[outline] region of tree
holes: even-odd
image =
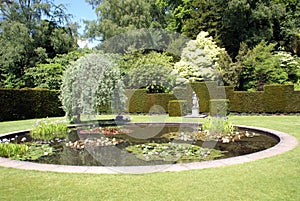
[[[261,41],[260,43],[251,50],[248,51],[246,58],[243,62],[243,68],[241,72],[241,86],[242,90],[259,90],[259,91],[263,90],[263,86],[266,84],[282,84],[288,82],[288,74],[280,65],[281,63],[278,57],[274,56],[273,52],[275,45],[274,43],[267,44],[265,41]]]
[[[61,97],[63,108],[66,113],[66,115],[70,120],[76,115],[76,120],[80,120],[80,114],[94,115],[111,109],[114,112],[119,112],[124,109],[126,98],[124,91],[124,87],[116,60],[118,59],[115,55],[109,54],[93,53],[82,57],[72,64],[65,72],[63,77],[63,81],[61,89]]]
[[[89,0],[88,2],[92,5],[96,7],[96,11],[98,18],[96,21],[86,21],[86,33],[87,37],[97,38],[100,37],[104,41],[112,37],[132,30],[146,28],[162,28],[165,24],[162,11],[157,8],[153,0],[126,0],[122,1],[118,0],[111,0],[95,1]]]
[[[169,92],[174,88],[176,79],[176,74],[172,69],[162,65],[154,64],[144,64],[142,65],[137,67],[133,69],[127,74],[126,79],[127,82],[126,85],[127,88],[137,89],[141,88],[146,89],[148,93],[164,93]]]
[[[219,45],[220,44],[219,37],[220,37],[220,33],[222,29],[222,16],[228,4],[222,0],[198,0],[196,1],[191,1],[189,10],[188,14],[189,16],[184,17],[183,22],[181,33],[191,38],[195,39],[200,31],[205,31],[209,33]]]
[[[86,54],[90,53],[93,51],[91,50],[86,48],[84,49],[80,49],[70,52],[67,54],[63,54],[57,55],[52,59],[46,59],[46,62],[37,64],[37,65],[33,67],[27,68],[25,72],[25,76],[29,78],[28,79],[32,80],[34,87],[55,90],[59,90],[61,86],[62,82],[62,77],[63,73],[71,63],[75,61]]]
[[[296,4],[296,3],[287,5],[286,9],[286,13],[284,17],[281,22],[280,32],[281,36],[281,44],[285,49],[285,50],[290,52],[293,54],[300,56],[300,37],[299,33],[300,29],[300,3]]]
[[[198,35],[196,39],[188,42],[186,48],[184,48],[181,56],[181,60],[175,64],[174,68],[178,73],[180,77],[190,81],[215,81],[220,79],[220,70],[222,67],[219,62],[221,55],[225,55],[226,53],[225,49],[223,49],[217,46],[212,37],[208,37],[209,33],[201,31]]]
[[[223,17],[223,24],[221,40],[228,52],[233,58],[237,55],[239,48],[240,43],[245,42],[251,49],[263,40],[268,41],[272,41],[274,38],[274,34],[276,26],[274,26],[274,21],[279,21],[284,13],[284,8],[282,5],[269,0],[261,0],[257,1],[245,0],[232,0],[228,2],[228,7],[225,11]]]
[[[50,1],[37,0],[33,1],[27,0],[22,1],[2,1],[0,4],[0,46],[2,47],[0,51],[0,64],[1,68],[0,87],[14,87],[18,88],[23,87],[32,87],[33,85],[32,80],[26,80],[24,74],[27,68],[34,67],[37,63],[41,63],[45,62],[47,58],[52,58],[56,55],[66,53],[77,48],[76,39],[76,27],[72,24],[69,23],[69,15],[66,14],[63,5],[56,6]]]

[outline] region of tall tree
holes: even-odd
[[[195,1],[192,1],[190,4],[189,14],[189,18],[183,20],[184,24],[182,28],[182,33],[185,35],[194,39],[198,34],[201,31],[205,31],[209,33],[214,39],[217,42],[219,39],[222,26],[222,16],[224,12],[224,11],[227,7],[227,3],[222,0],[199,0]]]
[[[100,1],[96,0],[89,0],[87,2],[96,7],[97,20],[91,21],[86,21],[86,36],[94,38],[100,37],[102,40],[106,40],[112,37],[125,32],[137,29],[146,28],[163,28],[164,24],[163,12],[157,8],[154,0],[104,0]]]
[[[223,18],[222,41],[227,50],[234,58],[237,54],[239,49],[239,44],[242,42],[246,43],[250,48],[252,48],[263,40],[268,41],[272,41],[274,34],[274,21],[278,21],[278,20],[284,13],[284,7],[280,4],[275,3],[269,0],[260,0],[256,1],[246,0],[230,0],[228,3],[228,7],[224,13]]]
[[[76,26],[69,23],[69,15],[66,14],[65,9],[63,5],[55,6],[52,1],[36,0],[22,0],[18,1],[2,1],[0,4],[0,44],[1,48],[0,53],[0,65],[1,69],[0,86],[3,87],[31,87],[32,83],[24,77],[25,70],[30,67],[34,67],[38,63],[45,62],[47,58],[52,58],[58,54],[66,53],[76,48]]]
[[[284,47],[286,51],[288,51],[299,56],[300,56],[300,8],[300,1],[296,0],[273,0],[280,3],[284,5],[285,9],[285,14],[281,21],[280,26],[280,32],[281,38],[279,39],[280,41],[280,45]]]

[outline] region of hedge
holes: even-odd
[[[146,111],[153,114],[153,113],[160,114],[167,113],[168,111],[168,106],[169,100],[175,99],[174,95],[173,94],[165,93],[155,93],[153,94],[147,94],[147,98]]]
[[[258,91],[254,92],[237,91],[233,93],[232,97],[229,97],[229,103],[230,111],[234,112],[245,113],[260,113],[265,111],[264,104],[264,92],[262,92]]]
[[[0,111],[0,121],[19,120],[25,119],[40,118],[50,117],[57,116],[64,116],[64,111],[62,110],[60,101],[58,97],[60,92],[55,90],[37,89],[0,89],[0,100],[1,104]]]
[[[215,116],[224,117],[228,115],[229,113],[229,100],[227,99],[211,99],[210,102],[210,112],[209,110],[210,116]]]
[[[185,100],[170,100],[168,104],[168,108],[169,116],[174,116],[172,117],[179,116],[183,116],[187,114],[186,111],[187,101]]]
[[[287,110],[286,109],[290,101],[290,98],[293,97],[294,90],[294,86],[292,85],[265,85],[264,88],[265,103],[264,104],[265,110],[272,113],[281,112],[292,112],[292,110],[289,111]]]
[[[146,113],[147,95],[147,89],[128,89],[124,91],[127,97],[127,112],[134,113]]]

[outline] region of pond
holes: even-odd
[[[233,134],[226,136],[210,136],[201,131],[201,124],[191,123],[128,123],[123,125],[100,125],[94,124],[77,126],[69,131],[66,139],[56,139],[48,141],[38,141],[31,139],[30,135],[26,134],[18,136],[13,139],[19,143],[33,143],[39,146],[49,146],[44,148],[42,156],[22,159],[28,161],[32,161],[40,163],[66,165],[87,166],[143,166],[165,164],[186,163],[219,159],[233,157],[252,153],[264,150],[276,145],[279,141],[278,137],[248,129],[238,128]]]

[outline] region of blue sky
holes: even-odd
[[[93,11],[92,6],[85,2],[85,0],[54,0],[54,2],[57,6],[59,4],[63,4],[65,5],[67,9],[67,13],[72,14],[73,16],[73,21],[75,21],[79,23],[81,25],[83,25],[82,22],[83,19],[89,20],[93,20],[96,19],[96,15],[94,9]],[[83,26],[79,31],[79,33],[82,33],[83,31]]]

